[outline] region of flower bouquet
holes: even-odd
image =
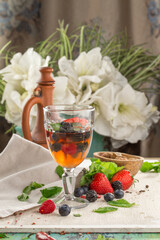
[[[0,114],[4,116],[7,120],[17,126],[21,126],[21,117],[23,108],[25,104],[32,95],[34,89],[40,76],[39,69],[44,66],[48,65],[53,67],[55,84],[54,97],[54,103],[83,104],[91,105],[95,107],[95,132],[101,136],[110,137],[113,148],[118,148],[128,143],[134,143],[146,139],[149,134],[151,126],[159,120],[159,113],[156,107],[151,104],[146,95],[147,92],[156,92],[160,70],[160,55],[157,56],[151,55],[147,49],[139,45],[128,47],[128,38],[125,33],[117,35],[108,40],[104,39],[104,34],[100,26],[96,25],[90,26],[88,25],[79,27],[69,34],[68,29],[69,25],[64,26],[64,22],[59,22],[59,28],[50,36],[46,40],[39,43],[34,48],[30,48],[23,54],[10,51],[6,51],[6,47],[0,55],[6,59],[6,67],[0,70],[0,98],[1,102],[0,109]],[[36,116],[36,109],[33,108],[31,114],[31,126]]]

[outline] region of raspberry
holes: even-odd
[[[55,209],[56,207],[53,201],[51,200],[48,200],[44,201],[39,209],[39,213],[44,214],[52,213]]]

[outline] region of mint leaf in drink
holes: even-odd
[[[148,172],[153,170],[153,172],[159,173],[160,171],[160,161],[155,161],[157,162],[143,162],[142,167],[140,169],[141,172]]]
[[[56,170],[56,172],[61,179],[64,172],[64,170],[61,166],[57,166],[55,172]]]
[[[59,123],[50,123],[50,125],[54,131],[59,131],[61,124]]]
[[[74,217],[81,217],[83,215],[79,214],[73,214]]]
[[[112,206],[120,207],[129,208],[135,205],[135,203],[130,203],[126,200],[124,199],[120,199],[116,201],[108,201],[108,204]]]
[[[62,191],[62,187],[53,186],[55,187],[51,187],[40,190],[42,194],[43,197],[48,198],[53,198],[57,195]]]
[[[93,210],[93,212],[100,213],[104,213],[116,211],[118,210],[118,208],[110,207],[100,207],[100,208]]]
[[[38,202],[40,204],[49,199],[43,196],[42,195]]]
[[[20,201],[25,201],[29,198],[28,194],[24,193],[20,194],[22,195],[17,196],[17,199]]]
[[[111,181],[112,176],[117,172],[124,168],[122,165],[122,167],[118,167],[117,164],[110,162],[103,162],[99,159],[93,158],[91,158],[92,163],[91,164],[89,167],[89,170],[86,171],[85,175],[82,176],[80,183],[81,186],[90,184],[93,178],[96,173],[101,173],[105,174],[109,181],[110,179]]]

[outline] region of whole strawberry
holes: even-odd
[[[39,209],[39,213],[44,214],[52,213],[55,209],[56,207],[53,201],[51,200],[48,200],[44,201]]]
[[[120,181],[122,183],[122,187],[124,191],[125,190],[129,188],[132,184],[133,183],[133,179],[129,171],[128,171],[124,169],[121,170],[114,174],[114,175],[111,180],[111,183],[116,181]]]
[[[95,190],[97,193],[98,194],[113,193],[113,189],[109,181],[106,176],[102,173],[96,173],[94,176],[94,178],[92,182],[91,182],[89,187],[91,190]]]

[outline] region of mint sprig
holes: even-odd
[[[4,233],[0,233],[0,238],[8,238],[8,236]]]
[[[93,212],[100,213],[104,213],[116,211],[118,210],[118,208],[112,207],[100,207],[97,209],[93,210]]]
[[[42,203],[48,199],[56,197],[62,190],[62,187],[54,186],[52,187],[50,187],[40,190],[42,194],[42,195],[39,201],[38,202],[38,203]]]
[[[148,172],[153,170],[153,172],[160,173],[160,161],[156,161],[158,162],[143,162],[142,167],[140,169],[141,172]]]
[[[118,167],[117,164],[116,164],[112,162],[103,162],[99,159],[93,158],[91,158],[92,163],[89,167],[89,170],[87,170],[85,175],[83,175],[81,179],[80,184],[82,186],[86,184],[88,184],[93,180],[93,176],[97,173],[101,173],[105,174],[109,181],[110,179],[111,181],[112,176],[117,172],[124,168],[122,165],[122,167]]]
[[[64,172],[64,169],[60,166],[58,165],[55,170],[55,171],[58,175],[61,179]]]
[[[31,182],[31,184],[25,187],[23,190],[21,195],[17,196],[17,199],[20,201],[27,201],[25,200],[29,199],[29,195],[33,189],[34,190],[40,188],[44,186],[44,184],[41,184],[34,181],[35,182]]]
[[[109,205],[118,207],[129,208],[135,205],[135,203],[130,203],[126,200],[124,199],[120,199],[116,201],[108,201],[108,203]]]

